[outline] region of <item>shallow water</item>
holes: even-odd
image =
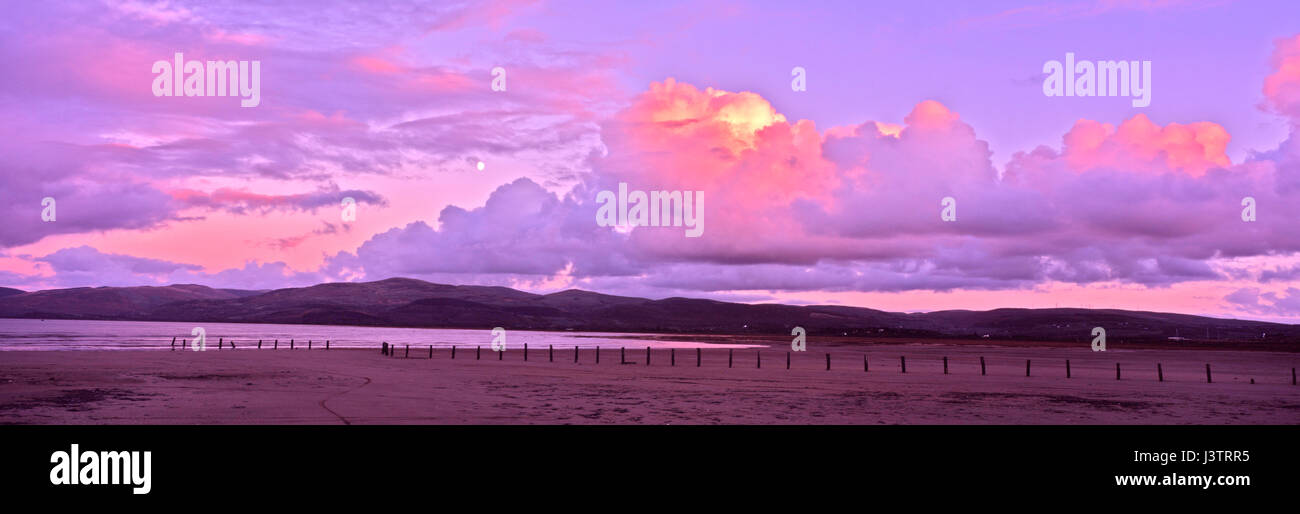
[[[447,348],[454,345],[460,348],[491,347],[493,336],[490,330],[366,327],[318,325],[107,321],[16,319],[0,319],[0,350],[90,350],[169,349],[174,336],[178,345],[191,338],[194,327],[202,327],[206,334],[206,349],[215,351],[221,338],[228,344],[232,340],[240,347],[255,346],[260,338],[265,349],[278,339],[281,348],[288,348],[292,338],[296,347],[306,348],[310,339],[313,348],[320,347],[329,339],[331,348],[379,348],[383,341],[414,349]],[[506,330],[507,351],[522,348],[525,343],[532,350],[545,350],[549,344],[558,348],[626,347],[631,348],[749,348],[755,345],[701,343],[685,341],[655,341],[636,337],[654,337],[650,334],[626,334],[583,332],[553,332]]]

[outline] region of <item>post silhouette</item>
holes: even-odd
[[[1121,370],[1120,363],[1116,362],[1116,380],[1121,380]]]
[[[1209,363],[1207,363],[1205,369],[1206,367],[1206,373],[1207,383],[1212,383],[1211,367]]]
[[[906,369],[905,356],[900,356],[901,372],[905,374],[906,373]]]
[[[980,357],[981,375],[981,376],[985,376],[986,374],[985,358],[982,356]]]
[[[260,349],[262,348],[262,340],[259,339],[257,348]]]
[[[175,345],[176,337],[174,336],[171,341],[171,351],[175,351]]]
[[[701,367],[702,356],[702,352],[701,348],[697,347],[697,367]]]
[[[948,373],[948,357],[944,355],[943,360],[943,374],[947,375]]]
[[[1026,377],[1030,377],[1031,376],[1030,372],[1030,368],[1031,362],[1028,358],[1026,361]]]
[[[1066,361],[1066,375],[1067,379],[1072,377],[1071,376],[1071,370],[1070,361],[1068,358]]]
[[[730,368],[732,367],[733,359],[733,350],[729,348],[728,367]]]
[[[1158,379],[1159,382],[1163,382],[1163,376],[1162,365],[1159,363],[1157,363]]]
[[[828,372],[831,368],[831,358],[829,353],[825,353],[826,361],[826,369]]]

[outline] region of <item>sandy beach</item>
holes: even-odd
[[[1084,349],[999,347],[978,345],[876,344],[860,347],[832,346],[832,370],[826,371],[825,352],[794,353],[792,369],[786,370],[786,346],[762,350],[762,368],[757,368],[756,350],[735,350],[729,369],[727,349],[705,349],[701,368],[696,366],[695,350],[676,349],[676,366],[671,366],[669,350],[655,350],[647,367],[644,349],[629,345],[626,364],[620,364],[618,348],[604,348],[598,365],[591,350],[583,350],[576,365],[572,348],[556,351],[551,362],[546,349],[531,349],[526,363],[521,349],[508,350],[501,361],[486,346],[479,361],[473,349],[460,348],[453,361],[448,350],[411,349],[410,358],[360,350],[84,351],[0,352],[0,424],[880,424],[1300,424],[1300,388],[1292,385],[1291,370],[1300,359],[1295,353],[1191,350],[1113,350],[1101,353]],[[1212,364],[1213,383],[1205,383],[1205,363]],[[1066,379],[1065,360],[1070,359],[1072,378]],[[987,376],[981,376],[980,356],[985,358]],[[1115,362],[1121,364],[1121,380],[1115,380]],[[870,371],[863,372],[863,355],[868,356]],[[1163,371],[1164,382],[1157,381],[1157,362]],[[1025,376],[1025,359],[1031,360],[1030,377]],[[907,373],[902,373],[900,357],[906,357]],[[945,355],[950,373],[942,372]]]

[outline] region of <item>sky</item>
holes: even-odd
[[[94,0],[11,3],[0,27],[0,285],[25,289],[194,283],[223,288],[264,289],[405,276],[443,283],[501,285],[544,294],[571,288],[654,298],[685,296],[733,301],[853,305],[893,311],[1065,307],[1137,309],[1300,323],[1300,3],[1287,1],[835,2],[588,2],[508,0],[481,2],[254,2]],[[1150,62],[1148,106],[1123,96],[1048,96],[1046,64],[1069,55],[1078,61]],[[621,183],[630,191],[690,191],[702,201],[700,237],[687,237],[685,227],[600,223],[601,191],[618,192]],[[158,84],[179,52],[183,61],[257,63],[258,95],[220,96],[201,79],[191,95]]]

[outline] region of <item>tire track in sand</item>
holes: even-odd
[[[343,375],[355,378],[361,378],[365,380],[364,383],[355,387],[335,394],[323,399],[318,402],[321,407],[338,418],[346,425],[350,425],[352,423],[341,415],[327,406],[326,402],[333,399],[348,393],[353,392],[371,383],[372,379],[369,377],[350,375]]]

